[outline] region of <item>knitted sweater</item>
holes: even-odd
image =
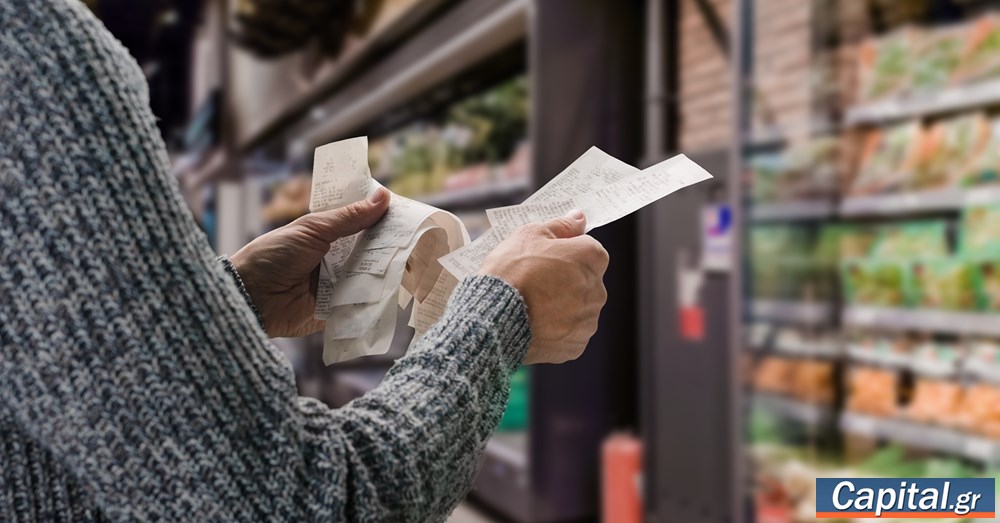
[[[316,401],[298,397],[290,364],[269,342],[237,286],[217,260],[179,194],[151,113],[144,78],[135,63],[78,0],[5,0],[0,3],[0,521],[191,520],[200,521],[443,520],[469,488],[478,461],[506,403],[510,375],[522,360],[530,337],[525,306],[514,288],[492,277],[474,277],[459,284],[442,320],[395,365],[378,388],[341,409],[331,410]]]

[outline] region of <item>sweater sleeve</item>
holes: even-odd
[[[0,267],[0,382],[4,391],[2,405],[21,433],[40,445],[106,517],[123,520],[349,520],[354,521],[443,520],[469,487],[480,455],[505,406],[511,373],[522,360],[530,338],[525,305],[513,287],[491,277],[468,278],[457,287],[443,319],[397,362],[377,390],[337,411],[297,396],[290,364],[269,343],[254,314],[207,244],[169,175],[166,155],[149,108],[145,82],[136,64],[80,3],[72,0],[19,0],[0,3]]]

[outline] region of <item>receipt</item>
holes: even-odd
[[[408,325],[414,329],[414,342],[442,317],[451,294],[463,278],[477,273],[486,257],[519,226],[565,216],[571,209],[580,209],[587,215],[588,230],[610,223],[682,188],[712,176],[682,154],[641,171],[594,146],[521,204],[486,210],[492,228],[471,244],[465,226],[452,214],[398,195],[392,195],[388,212],[374,226],[355,235],[332,242],[319,267],[315,317],[325,321],[323,361],[328,364],[387,351],[394,336],[398,311],[413,303]],[[316,212],[336,209],[368,197],[380,184],[372,179],[367,162],[367,137],[358,137],[316,148],[310,210]]]

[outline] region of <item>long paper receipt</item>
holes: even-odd
[[[587,231],[617,220],[684,187],[711,178],[709,173],[682,154],[641,170],[617,159],[593,146],[569,166],[521,204],[486,210],[491,229],[470,244],[467,230],[455,215],[393,193],[389,210],[372,228],[334,242],[321,262],[315,317],[325,321],[323,360],[327,365],[357,357],[385,353],[390,347],[396,328],[397,309],[413,304],[409,325],[415,329],[414,341],[440,320],[450,295],[461,279],[476,273],[486,256],[519,226],[564,216],[569,210],[580,209],[587,215]],[[336,209],[366,198],[380,186],[371,176],[367,160],[367,137],[358,137],[321,146],[315,151],[310,208],[311,213]]]

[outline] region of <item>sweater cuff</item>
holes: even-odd
[[[445,318],[458,315],[475,318],[483,323],[496,337],[504,366],[510,372],[516,370],[524,360],[531,338],[530,325],[526,305],[520,293],[512,286],[503,280],[494,276],[480,275],[463,279],[451,296]]]
[[[216,258],[222,265],[224,269],[230,276],[233,280],[245,301],[252,311],[261,329],[265,329],[263,319],[259,311],[253,303],[251,298],[246,289],[241,277],[235,267],[227,256],[223,255]]]

